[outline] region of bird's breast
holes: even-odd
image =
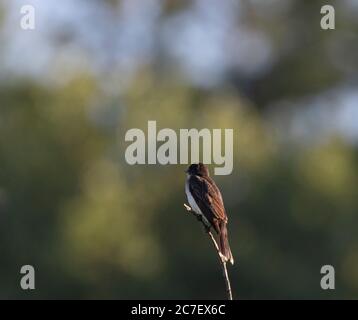
[[[193,210],[198,214],[202,214],[201,210],[200,209],[195,200],[190,191],[189,182],[190,177],[188,177],[186,181],[185,188],[186,195],[190,206],[191,206],[192,210]]]

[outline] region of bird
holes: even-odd
[[[227,226],[228,220],[221,193],[219,189],[212,178],[210,177],[208,167],[202,163],[198,163],[196,164],[191,164],[186,171],[187,177],[185,185],[185,191],[189,204],[194,212],[201,217],[208,231],[213,228],[218,235],[219,239],[219,248],[221,257],[225,263],[229,261],[233,266],[234,260],[229,244]]]

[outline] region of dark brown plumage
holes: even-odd
[[[233,265],[234,261],[230,248],[228,240],[227,225],[228,220],[225,209],[221,193],[214,181],[210,178],[208,169],[203,163],[189,165],[190,166],[187,171],[188,176],[185,189],[189,203],[193,210],[198,214],[203,215],[204,221],[207,225],[215,230],[219,237],[219,243],[220,251],[225,260],[230,261]]]

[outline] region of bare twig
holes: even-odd
[[[185,209],[190,213],[194,214],[194,215],[204,226],[205,230],[210,237],[213,243],[218,254],[219,259],[223,270],[223,274],[225,282],[227,295],[228,300],[233,300],[231,286],[227,269],[225,257],[221,254],[219,247],[216,240],[211,231],[209,226],[206,224],[201,215],[192,210],[192,208],[186,204],[184,204]]]

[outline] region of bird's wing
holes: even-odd
[[[208,178],[204,178],[199,176],[191,176],[189,182],[189,188],[192,195],[200,209],[212,225],[214,225],[214,219],[216,219],[227,222],[227,218],[221,194],[218,188],[212,179]]]

